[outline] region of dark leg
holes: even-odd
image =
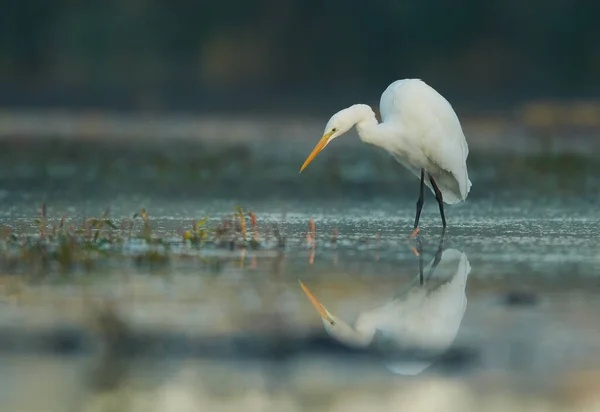
[[[420,190],[420,192],[418,200],[416,206],[416,215],[414,223],[414,229],[417,229],[422,209],[424,201],[424,169],[421,169]]]
[[[439,243],[437,252],[436,252],[433,263],[427,276],[427,280],[433,273],[433,272],[441,260],[443,252],[443,248],[445,237],[445,232],[442,232]]]
[[[446,225],[446,221],[444,212],[443,199],[442,194],[433,178],[430,175],[429,178],[435,193],[436,199],[438,203],[443,227],[443,232],[445,235]]]
[[[445,232],[443,232],[440,238],[438,248],[435,255],[434,260],[430,268],[426,277],[424,277],[423,258],[423,249],[421,239],[417,237],[417,247],[419,263],[419,281],[420,285],[423,285],[425,281],[429,279],[438,265],[441,261],[442,256],[444,248],[443,249],[445,238]]]

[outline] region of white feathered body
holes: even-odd
[[[380,110],[383,128],[388,131],[383,148],[393,155],[395,159],[419,178],[422,168],[426,173],[425,183],[433,192],[433,188],[428,178],[427,174],[432,176],[440,190],[446,203],[453,204],[466,199],[471,187],[466,162],[469,150],[459,119],[449,102],[434,89],[419,79],[404,79],[393,82],[383,93],[380,102]]]
[[[423,286],[419,285],[412,286],[399,296],[383,305],[364,312],[359,316],[356,322],[356,330],[363,330],[377,329],[387,335],[401,346],[437,349],[446,349],[455,338],[465,312],[467,301],[465,292],[467,279],[471,269],[469,262],[465,254],[455,249],[448,249],[443,252],[441,260],[434,272],[431,279]],[[431,265],[424,269],[427,273]]]
[[[387,341],[401,347],[428,349],[434,352],[441,353],[448,349],[457,336],[467,305],[467,298],[465,292],[467,280],[471,268],[465,253],[453,249],[446,249],[430,280],[422,286],[414,285],[393,300],[383,305],[364,312],[357,319],[355,328],[365,334],[372,334],[374,329],[378,330]],[[417,373],[428,366],[430,362],[397,362],[389,361],[386,366],[396,373],[407,374]],[[429,272],[430,264],[424,272]]]
[[[381,305],[365,311],[358,316],[354,327],[328,312],[329,319],[323,319],[323,324],[328,334],[346,346],[361,348],[370,346],[376,351],[392,353],[398,349],[420,349],[427,350],[432,354],[441,354],[449,348],[457,335],[466,309],[467,299],[465,292],[467,279],[471,269],[466,254],[454,249],[448,249],[443,252],[438,265],[421,286],[418,276],[407,285],[391,300]],[[404,374],[417,374],[430,365],[433,360],[426,359],[413,361],[388,359],[385,363],[388,368],[395,373]],[[433,260],[423,272],[429,275],[433,264]]]

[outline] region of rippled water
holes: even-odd
[[[552,173],[531,187],[531,175],[520,182],[497,181],[511,167],[490,161],[488,172],[482,155],[475,158],[473,194],[465,204],[447,207],[448,228],[439,265],[429,278],[427,269],[440,247],[441,229],[437,206],[429,193],[421,219],[420,243],[407,239],[412,230],[417,187],[414,178],[385,183],[367,172],[365,181],[381,186],[398,184],[399,191],[351,193],[363,185],[342,176],[342,193],[314,192],[306,197],[276,188],[306,176],[264,175],[263,185],[276,191],[267,195],[220,195],[230,181],[223,177],[207,189],[211,196],[193,190],[193,179],[180,184],[191,192],[173,197],[146,189],[121,190],[101,179],[96,182],[102,190],[86,195],[63,190],[68,181],[45,175],[32,188],[20,188],[15,182],[29,182],[16,164],[4,166],[2,224],[35,234],[33,219],[42,200],[47,202],[50,219],[57,221],[64,212],[69,223],[101,214],[108,205],[111,217],[118,222],[145,207],[155,234],[173,240],[173,259],[158,267],[138,265],[131,259],[117,260],[88,272],[42,274],[14,269],[2,275],[0,320],[1,410],[231,410],[243,407],[253,410],[462,410],[576,410],[600,393],[600,323],[600,266],[597,211],[594,179],[581,183],[586,171],[574,171],[578,183],[570,187]],[[253,250],[195,249],[179,245],[177,229],[207,215],[209,227],[230,216],[236,204],[256,213],[261,237],[277,224],[286,239],[286,247]],[[353,348],[325,329],[320,317],[298,283],[300,279],[330,312],[351,325],[362,316],[381,322],[383,342],[366,350]],[[317,238],[314,247],[305,239],[311,217],[315,222]],[[426,280],[419,282],[419,259],[412,248],[420,249]],[[319,185],[319,175],[307,175],[302,187]],[[400,352],[381,349],[392,342],[403,342]],[[129,188],[144,180],[139,176],[123,184]],[[265,246],[275,245],[275,238],[261,238]],[[412,352],[427,346],[436,354]],[[72,176],[82,185],[80,173]]]

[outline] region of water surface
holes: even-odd
[[[1,223],[19,233],[35,235],[39,229],[33,221],[42,202],[46,202],[50,225],[65,215],[66,224],[79,225],[83,217],[100,216],[109,206],[111,219],[118,223],[146,209],[153,235],[169,243],[169,259],[159,264],[140,263],[139,257],[154,247],[135,241],[125,244],[118,254],[66,273],[55,266],[40,268],[15,258],[14,250],[2,249],[0,332],[2,410],[168,410],[222,410],[243,405],[255,410],[349,410],[386,410],[411,405],[417,410],[466,410],[530,410],[533,404],[544,410],[575,410],[599,392],[600,357],[599,292],[598,222],[593,189],[598,183],[586,173],[593,164],[573,170],[577,184],[567,185],[559,174],[544,172],[544,162],[507,162],[474,154],[473,191],[467,203],[447,207],[448,229],[441,249],[456,252],[471,269],[463,273],[444,260],[423,286],[419,282],[419,259],[412,248],[419,248],[425,268],[434,259],[441,241],[440,219],[433,197],[427,193],[419,242],[408,239],[414,217],[417,181],[402,174],[390,180],[368,168],[380,158],[365,156],[363,175],[346,168],[355,155],[348,151],[345,173],[327,172],[328,160],[314,174],[273,173],[273,165],[243,180],[245,189],[223,174],[206,185],[172,166],[155,176],[151,160],[136,159],[137,165],[119,181],[108,159],[66,162],[58,155],[64,174],[20,161],[4,164]],[[421,288],[449,290],[455,279],[465,280],[438,308],[451,310],[464,294],[466,305],[451,343],[415,375],[400,374],[379,351],[352,349],[330,336],[298,283],[300,279],[332,313],[352,325],[360,314],[389,303],[401,293],[415,293]],[[182,243],[181,232],[206,215],[209,228],[232,216],[237,204],[257,215],[260,248],[194,247]],[[413,308],[405,319],[422,319],[424,326],[437,313]],[[394,359],[407,363],[424,360],[405,348]],[[90,164],[104,165],[107,175],[89,176]],[[229,165],[213,166],[213,173],[244,164],[234,158]],[[316,227],[316,243],[306,237],[311,217]],[[506,180],[510,169],[529,172],[515,180]],[[275,227],[286,243],[279,248]],[[137,219],[133,231],[140,232],[143,224]],[[283,169],[283,157],[273,163]],[[150,189],[155,178],[159,190]],[[168,187],[179,189],[171,197]]]

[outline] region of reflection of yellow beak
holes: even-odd
[[[315,147],[302,166],[300,170],[301,173],[304,169],[317,155],[327,144],[330,138],[333,134],[334,132],[332,131],[324,135]]]
[[[308,289],[301,281],[299,281],[300,285],[310,301],[319,313],[322,318],[328,322],[332,323],[332,319],[328,312],[325,308]]]

